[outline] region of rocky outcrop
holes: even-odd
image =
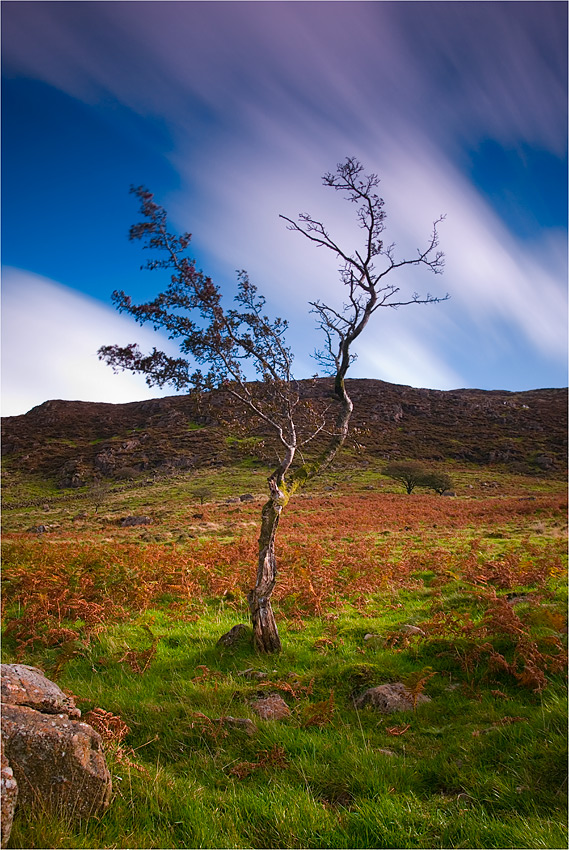
[[[5,756],[17,787],[18,810],[38,804],[69,816],[90,816],[101,812],[108,806],[111,796],[111,777],[105,761],[101,736],[90,726],[80,721],[80,712],[71,698],[67,696],[37,668],[21,665],[2,665],[2,734]]]
[[[48,401],[23,415],[2,418],[2,454],[10,457],[10,470],[52,480],[73,491],[101,475],[115,480],[146,471],[169,473],[177,470],[231,464],[250,455],[272,463],[273,453],[272,436],[260,426],[252,429],[260,441],[254,448],[238,440],[231,444],[226,437],[242,432],[243,410],[221,390],[203,396],[189,395],[122,404]],[[387,460],[414,459],[424,461],[453,459],[475,463],[505,465],[515,472],[565,477],[567,452],[567,389],[555,388],[518,392],[466,389],[447,391],[414,388],[375,380],[349,379],[349,392],[355,407],[350,429],[357,440],[362,461],[368,456]],[[301,396],[319,409],[328,407],[334,386],[328,378],[298,382]],[[318,436],[312,445],[317,454],[321,449]],[[222,426],[218,420],[218,409],[227,420]]]
[[[147,525],[152,523],[152,519],[147,516],[130,516],[125,518],[120,521],[120,526],[124,528],[125,527],[133,527],[143,525]]]
[[[88,475],[83,464],[79,461],[72,459],[64,464],[59,471],[57,477],[57,486],[61,489],[70,488],[75,489],[84,486],[86,483]]]

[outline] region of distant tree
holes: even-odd
[[[199,500],[200,504],[203,505],[206,500],[211,499],[213,492],[212,488],[204,485],[202,486],[194,487],[192,491],[193,497]]]
[[[301,399],[292,371],[293,354],[285,341],[286,321],[265,315],[265,301],[244,271],[239,272],[233,308],[223,306],[221,289],[185,254],[191,237],[188,233],[178,236],[169,231],[166,211],[154,202],[153,196],[145,187],[132,188],[138,199],[143,220],[130,229],[130,239],[141,240],[157,255],[145,267],[170,272],[169,284],[153,301],[136,306],[125,292],[114,292],[112,298],[118,310],[132,315],[141,325],[147,322],[179,342],[181,357],[173,357],[155,348],[145,356],[135,344],[102,346],[98,356],[112,367],[145,374],[148,386],[168,384],[200,393],[220,388],[243,408],[252,424],[262,423],[276,435],[280,449],[278,463],[268,479],[269,497],[262,510],[256,582],[248,595],[256,648],[264,652],[280,651],[281,643],[270,601],[277,575],[275,540],[281,514],[293,494],[330,463],[345,440],[353,405],[345,385],[345,376],[354,358],[353,346],[378,308],[431,303],[442,300],[431,295],[400,297],[399,288],[387,281],[387,276],[404,267],[422,266],[437,274],[443,270],[443,254],[438,249],[437,219],[424,249],[411,259],[395,259],[395,245],[385,246],[382,237],[385,225],[384,201],[374,192],[380,180],[375,174],[366,175],[357,159],[349,158],[323,177],[324,185],[339,192],[356,206],[356,218],[362,233],[361,247],[352,251],[340,245],[317,219],[302,213],[296,221],[281,215],[291,229],[338,258],[345,301],[342,307],[317,301],[310,302],[323,336],[323,349],[314,356],[334,381],[334,398],[322,408]],[[327,439],[324,448],[308,461],[299,451],[318,435]]]
[[[416,463],[412,462],[394,462],[387,465],[383,470],[383,474],[388,477],[403,484],[406,490],[407,494],[411,494],[417,486],[421,486],[427,474],[423,467]]]
[[[108,500],[110,493],[110,482],[107,481],[97,476],[93,481],[89,489],[89,497],[95,509],[95,513],[97,513],[100,507]]]
[[[441,495],[446,491],[452,489],[453,485],[453,482],[451,478],[448,474],[435,472],[427,472],[420,483],[419,486],[427,488],[432,490],[440,495]]]

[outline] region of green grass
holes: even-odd
[[[120,716],[130,729],[125,739],[105,743],[114,789],[112,805],[102,816],[77,822],[40,811],[16,814],[9,848],[273,848],[562,848],[567,846],[567,693],[563,671],[547,671],[547,685],[541,692],[520,686],[512,674],[489,665],[488,641],[511,662],[516,644],[511,634],[470,635],[459,628],[470,620],[479,626],[488,608],[487,588],[467,579],[462,568],[472,550],[481,566],[510,556],[540,563],[562,559],[565,522],[557,513],[543,513],[537,502],[534,514],[507,517],[499,525],[445,526],[416,522],[405,531],[405,521],[365,533],[366,546],[375,549],[377,564],[414,559],[406,581],[359,598],[344,596],[317,614],[292,594],[276,601],[275,608],[284,650],[277,656],[259,656],[247,642],[229,650],[216,647],[217,638],[238,622],[248,623],[247,605],[239,587],[230,598],[207,590],[188,599],[167,588],[142,610],[131,608],[126,619],[109,619],[97,630],[78,622],[60,624],[76,630],[77,639],[50,646],[38,639],[21,650],[9,629],[2,643],[2,661],[34,664],[75,696],[84,715],[96,707]],[[211,537],[229,541],[255,536],[260,505],[219,504],[244,492],[263,494],[265,471],[234,467],[112,492],[97,516],[88,506],[85,519],[71,522],[82,503],[51,506],[48,518],[62,529],[19,548],[16,534],[17,569],[35,570],[39,553],[76,534],[77,555],[67,565],[66,588],[74,589],[86,563],[103,599],[118,593],[132,563],[123,561],[124,577],[99,541],[115,539],[116,518],[132,513],[151,513],[157,522],[146,529],[133,529],[128,541],[143,558],[149,540],[162,536],[164,560],[182,557]],[[514,608],[527,633],[543,650],[551,639],[563,640],[560,618],[566,612],[567,586],[557,566],[543,584],[497,588],[499,598],[507,592],[538,594]],[[368,707],[357,711],[352,699],[367,688],[387,682],[408,682],[431,673],[423,688],[432,701],[400,714],[385,716]],[[335,496],[327,487],[353,493],[357,506],[372,481],[390,494],[398,489],[369,469],[352,474],[340,468],[307,494],[329,494],[332,516]],[[281,694],[292,711],[288,720],[262,722],[251,709],[251,701],[267,691]],[[422,626],[444,613],[454,613],[458,632],[403,638],[402,624]],[[8,544],[4,570],[5,625],[22,616],[10,570]],[[503,477],[497,490],[524,494],[546,491],[538,480]],[[252,719],[258,729],[254,737],[210,722],[225,715]],[[3,516],[8,532],[20,532],[39,518],[27,509]],[[177,542],[194,511],[219,520],[217,529],[195,522],[195,538]],[[339,553],[360,539],[358,529],[337,529],[338,549],[330,548],[330,567]],[[197,486],[210,487],[215,495],[210,505],[188,504],[188,494]],[[294,522],[309,522],[304,533],[310,536],[311,498],[294,505]],[[469,498],[467,484],[486,474],[465,469],[461,498]],[[207,568],[218,576],[234,566],[221,557]],[[239,674],[249,668],[267,674],[259,682]],[[401,497],[401,511],[406,515],[410,503]],[[349,576],[352,565],[335,567]],[[306,723],[314,715],[322,725]]]
[[[457,664],[449,670],[424,646],[398,651],[365,646],[362,633],[367,627],[387,632],[394,625],[393,611],[383,615],[379,598],[376,615],[363,623],[353,608],[340,611],[336,620],[309,618],[300,632],[285,622],[280,630],[285,650],[277,657],[258,657],[247,644],[234,649],[217,649],[215,640],[244,614],[216,602],[204,603],[200,616],[176,619],[162,609],[148,610],[127,623],[108,627],[98,640],[67,662],[58,676],[59,685],[79,695],[83,713],[98,706],[121,717],[131,729],[122,746],[130,755],[126,761],[112,744],[108,749],[115,790],[113,804],[102,817],[76,824],[40,815],[35,819],[16,818],[10,847],[561,847],[565,846],[565,767],[566,698],[562,682],[554,680],[543,694],[532,694],[484,671],[474,688],[468,685]],[[440,669],[425,687],[433,701],[412,711],[386,717],[368,708],[356,711],[351,698],[367,687],[387,681],[399,681],[428,664]],[[253,697],[266,691],[282,693],[291,708],[291,719],[275,722],[258,720],[248,704]],[[208,727],[199,715],[213,718],[228,715],[251,718],[259,728],[255,737]],[[128,650],[143,652],[152,643],[147,627],[159,638],[155,657],[144,673],[136,673],[120,660]],[[304,726],[305,706],[328,699],[332,691],[335,710],[323,727]],[[257,763],[275,747],[283,748],[284,764],[261,766],[240,779],[230,771],[241,762]],[[421,605],[399,593],[398,621],[411,619]],[[44,649],[26,656],[26,660],[49,669],[58,652]],[[250,667],[268,673],[269,688],[238,674]],[[317,640],[333,633],[332,646],[318,646]],[[408,727],[402,735],[389,734],[392,727]],[[504,716],[520,718],[501,726]]]

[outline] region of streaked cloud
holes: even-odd
[[[174,394],[172,390],[148,389],[143,377],[124,373],[114,375],[109,367],[98,360],[96,353],[101,345],[107,343],[126,344],[137,339],[149,349],[159,341],[152,332],[138,327],[133,321],[120,315],[102,303],[45,278],[15,269],[5,269],[3,276],[2,311],[2,416],[19,415],[49,399],[59,399],[121,403]]]
[[[236,268],[246,268],[275,311],[289,318],[299,369],[306,375],[315,370],[308,353],[318,342],[305,306],[309,299],[339,300],[335,259],[287,231],[278,215],[309,211],[323,220],[345,245],[358,237],[348,219],[351,208],[319,185],[319,177],[347,155],[358,155],[368,170],[378,171],[389,217],[388,241],[395,240],[406,257],[423,245],[435,216],[447,213],[440,240],[448,259],[443,279],[411,270],[398,277],[404,292],[452,293],[452,300],[438,307],[379,314],[360,350],[354,374],[437,388],[454,386],[521,387],[524,381],[563,382],[566,374],[566,231],[536,224],[533,238],[521,238],[473,182],[466,167],[470,153],[489,138],[514,150],[525,145],[561,158],[566,152],[566,30],[560,26],[562,4],[547,2],[332,2],[135,2],[124,3],[5,3],[5,23],[11,31],[3,52],[8,73],[30,74],[99,109],[115,104],[166,126],[173,142],[167,156],[180,176],[180,190],[163,199],[176,226],[192,231],[199,262],[230,290]]]

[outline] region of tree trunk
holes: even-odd
[[[280,515],[283,505],[284,495],[278,488],[274,480],[270,480],[271,492],[271,498],[265,503],[262,513],[261,533],[259,539],[259,550],[257,575],[255,587],[248,592],[248,601],[253,625],[254,643],[257,650],[264,653],[272,653],[279,652],[282,648],[275,619],[270,600],[275,585],[277,572],[277,566],[275,554],[275,538]]]
[[[345,440],[353,405],[345,389],[343,377],[348,364],[347,357],[346,362],[336,377],[335,392],[341,406],[336,425],[336,434],[332,437],[328,446],[314,462],[304,464],[292,474],[289,486],[285,486],[284,477],[294,458],[295,450],[291,445],[284,461],[269,479],[270,498],[263,507],[261,529],[259,540],[258,568],[255,587],[250,590],[247,597],[252,620],[255,646],[258,651],[265,653],[281,652],[282,647],[270,599],[276,582],[277,568],[275,552],[275,538],[281,512],[292,494],[302,487],[304,483],[329,464]]]

